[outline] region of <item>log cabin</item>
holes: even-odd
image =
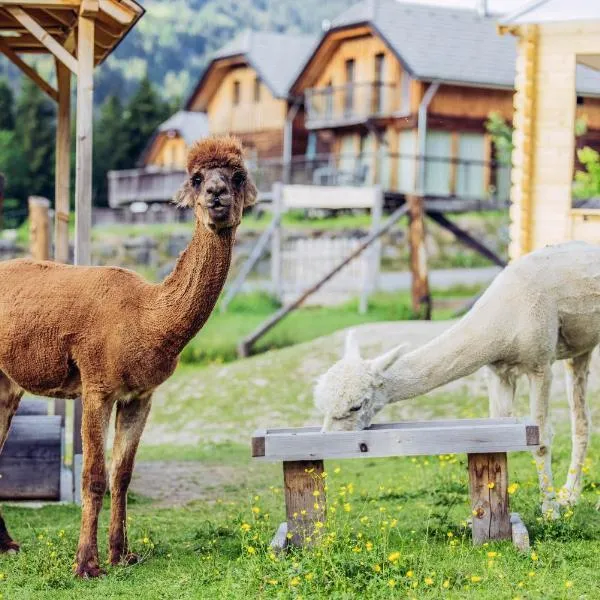
[[[289,94],[290,85],[297,75],[318,40],[318,36],[286,34],[246,30],[215,53],[212,57],[185,105],[185,110],[177,114],[190,120],[190,115],[203,114],[210,134],[234,134],[242,140],[259,185],[264,189],[269,189],[272,182],[282,178],[282,156],[304,155],[308,133],[304,126],[303,105]],[[114,207],[129,203],[135,199],[144,201],[169,200],[180,184],[184,164],[176,161],[173,170],[166,169],[173,152],[180,157],[189,144],[181,134],[167,142],[158,129],[150,145],[143,153],[139,170],[117,171],[109,173],[109,204]]]
[[[516,45],[510,36],[499,37],[495,20],[481,16],[474,10],[412,4],[393,0],[364,0],[334,19],[291,87],[291,94],[304,95],[306,112],[305,125],[309,133],[309,149],[316,146],[315,138],[326,139],[336,160],[326,159],[329,170],[322,168],[318,174],[332,182],[379,183],[385,190],[435,199],[451,197],[508,200],[510,185],[509,166],[496,163],[490,134],[486,132],[485,124],[490,112],[497,112],[508,122],[512,122]],[[586,142],[600,139],[600,79],[597,74],[582,66],[577,69],[577,95],[572,97],[577,106],[577,116],[587,121]]]

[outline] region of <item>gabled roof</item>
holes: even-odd
[[[191,146],[196,140],[209,135],[209,125],[207,115],[201,112],[193,112],[181,110],[177,112],[164,122],[160,124],[148,142],[138,161],[139,164],[145,164],[155,142],[163,133],[168,134],[172,132],[183,138],[187,146]]]
[[[190,108],[192,102],[213,70],[214,64],[227,59],[241,58],[254,69],[271,92],[275,98],[288,98],[290,87],[311,53],[318,40],[317,36],[288,34],[271,32],[245,30],[228,43],[214,54],[194,91],[186,104],[186,108]]]
[[[514,85],[516,54],[516,40],[511,36],[500,36],[497,31],[495,19],[482,17],[473,9],[417,4],[395,0],[365,0],[346,10],[332,21],[331,27],[324,35],[313,56],[317,53],[327,38],[334,32],[357,26],[368,26],[383,39],[413,77],[427,81],[437,80],[448,83],[513,89]],[[600,95],[600,77],[594,72],[584,67],[578,67],[578,93]],[[571,0],[575,2],[586,2],[591,0]]]
[[[600,2],[593,0],[535,0],[528,2],[517,11],[505,17],[501,22],[506,25],[537,24],[553,22],[600,20]]]

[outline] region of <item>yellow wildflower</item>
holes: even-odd
[[[472,575],[470,578],[471,582],[474,583],[480,582],[482,579],[482,577],[476,575]]]
[[[393,588],[394,586],[395,588],[396,583],[395,579],[390,579],[388,582],[388,586]]]
[[[314,579],[314,573],[310,572],[312,573],[308,573],[305,575],[305,579],[308,581],[310,581]]]
[[[313,496],[316,497],[320,496],[320,491],[318,490],[314,490],[313,492]]]
[[[290,586],[294,587],[300,584],[300,579],[296,576],[297,577],[293,577],[290,581]]]
[[[335,475],[336,474],[339,474],[341,472],[341,468],[340,467],[336,467],[334,470]]]
[[[388,555],[388,561],[392,562],[393,563],[397,561],[400,557],[400,552],[396,551],[397,552],[393,552]]]
[[[567,588],[571,588],[573,585],[573,581],[568,580],[566,581],[565,582],[565,587]]]
[[[413,573],[414,574],[412,570],[410,570],[406,572],[406,577],[411,578],[413,577]]]
[[[491,481],[489,482],[488,482],[487,486],[489,489],[493,489],[495,487],[495,483]]]
[[[269,579],[267,582],[271,585],[277,585],[278,583],[278,581],[274,579]]]
[[[429,585],[433,585],[434,581],[431,577],[427,577],[424,579],[424,583],[429,586]]]
[[[382,570],[380,565],[378,564],[377,564],[373,566],[373,570],[378,573]]]
[[[349,503],[345,503],[343,506],[345,512],[350,512],[351,510],[351,505]]]
[[[372,551],[373,547],[373,543],[371,541],[367,541],[365,545],[366,550],[368,551]]]
[[[254,555],[255,553],[256,555],[256,549],[254,547],[250,546],[248,546],[247,549],[248,554]]]
[[[445,580],[442,585],[443,588],[448,589],[450,585],[450,581],[449,580]]]
[[[251,528],[250,524],[244,523],[240,526],[241,531],[248,532]]]
[[[536,552],[534,550],[531,554],[531,560],[534,561],[538,561],[538,556]]]
[[[497,557],[498,553],[494,551],[489,551],[488,553],[487,551],[487,556],[491,558]]]
[[[256,506],[252,507],[252,512],[256,515],[258,515],[260,512],[260,508]]]

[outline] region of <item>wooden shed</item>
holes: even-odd
[[[576,95],[576,86],[582,78],[600,80],[600,3],[587,0],[535,0],[504,20],[499,27],[500,33],[514,34],[518,40],[514,106],[514,141],[511,199],[511,217],[509,254],[511,259],[546,245],[574,239],[600,243],[600,211],[596,208],[574,208],[572,195],[575,165],[576,119],[578,112],[586,108],[584,100]],[[599,117],[591,107],[593,119]]]

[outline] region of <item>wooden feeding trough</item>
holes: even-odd
[[[314,539],[314,523],[323,520],[326,510],[324,479],[318,475],[324,473],[324,459],[367,458],[467,453],[468,457],[469,483],[472,513],[472,532],[474,545],[491,540],[512,539],[514,544],[523,551],[529,547],[528,532],[518,514],[509,512],[507,452],[532,450],[539,444],[539,428],[529,421],[512,418],[498,419],[475,419],[378,424],[361,431],[321,433],[320,428],[273,429],[256,432],[252,440],[252,456],[259,460],[283,462],[284,487],[286,508],[286,522],[282,523],[272,543],[272,548],[283,550],[287,545],[304,546],[308,539]],[[320,503],[314,503],[315,491],[319,492]]]

